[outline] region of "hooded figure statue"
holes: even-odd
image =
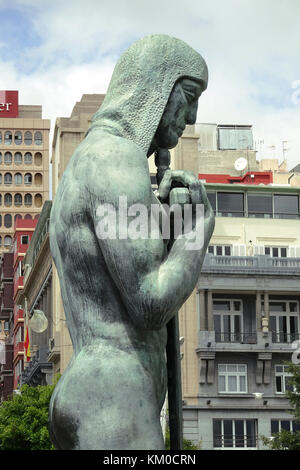
[[[50,246],[59,277],[66,320],[73,346],[73,357],[54,390],[50,404],[49,427],[51,439],[57,449],[133,449],[159,450],[165,448],[160,423],[160,414],[166,392],[166,326],[192,292],[198,279],[208,243],[214,227],[214,216],[202,184],[191,172],[167,170],[160,184],[158,198],[152,191],[147,157],[154,153],[175,147],[186,125],[195,123],[199,96],[207,85],[207,68],[202,56],[182,41],[165,35],[153,35],[136,42],[122,55],[116,66],[104,101],[92,120],[91,126],[85,138],[74,152],[60,182],[51,212],[50,227]],[[193,209],[200,203],[204,205],[204,216],[200,222],[195,215],[189,232],[172,241],[164,239],[160,231],[158,237],[151,237],[150,221],[152,208],[167,200],[173,181],[188,188]],[[185,248],[187,239],[200,231],[204,231],[204,243],[199,249],[192,251]]]

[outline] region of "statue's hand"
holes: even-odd
[[[158,188],[159,198],[162,202],[166,202],[169,196],[170,191],[174,185],[174,183],[188,188],[189,190],[191,202],[193,204],[202,204],[201,195],[201,182],[197,178],[193,172],[181,170],[172,170],[168,169],[165,172],[162,180]]]
[[[207,195],[204,185],[196,176],[193,172],[181,170],[166,170],[164,176],[159,186],[158,191],[159,195],[158,196],[162,203],[163,202],[167,201],[174,182],[188,188],[190,197],[190,202],[194,207],[198,204],[204,204],[204,222],[205,226],[204,229],[205,243],[209,241],[213,232],[215,223],[215,218],[213,210],[209,201]]]

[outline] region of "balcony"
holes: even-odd
[[[216,332],[215,330],[215,342],[218,343],[229,343],[250,344],[257,344],[257,333],[243,333],[221,332]]]
[[[21,384],[28,384],[29,386],[46,385],[50,383],[52,378],[52,372],[53,364],[47,360],[48,350],[48,346],[44,345],[39,347],[39,349],[30,361],[28,365],[22,373],[20,378]]]
[[[14,349],[14,361],[15,361],[17,357],[21,355],[23,356],[24,354],[24,342],[22,341],[17,343]]]
[[[217,256],[207,253],[205,257],[201,272],[204,273],[224,273],[258,275],[256,274],[284,275],[286,274],[296,276],[300,276],[300,258],[284,257],[286,258],[272,257],[266,255],[246,256]]]
[[[14,316],[14,327],[15,329],[17,325],[21,323],[23,324],[24,322],[24,310],[22,309],[18,309],[18,310]]]
[[[271,332],[272,338],[272,343],[277,344],[291,344],[295,341],[300,340],[300,333],[288,333],[284,331],[281,331],[277,332],[273,331]]]
[[[19,290],[23,289],[24,285],[24,276],[21,276],[15,281],[14,286],[14,298],[15,298],[18,291]]]

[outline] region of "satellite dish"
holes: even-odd
[[[243,157],[238,158],[235,162],[234,165],[234,166],[237,171],[241,171],[245,169],[247,165],[247,160]]]

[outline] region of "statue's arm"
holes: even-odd
[[[122,239],[118,237],[120,227],[123,235],[128,228],[129,218],[125,224],[118,216],[120,195],[126,195],[128,207],[134,204],[145,204],[148,214],[151,209],[151,191],[148,173],[132,167],[130,175],[131,186],[123,183],[128,181],[128,168],[124,170],[122,179],[118,179],[113,185],[111,180],[106,189],[104,202],[102,197],[97,198],[97,191],[95,191],[92,214],[95,232],[97,236],[99,245],[111,276],[120,293],[121,298],[134,323],[142,329],[160,329],[171,319],[190,295],[197,282],[210,237],[213,230],[214,220],[210,204],[206,205],[204,221],[200,221],[204,226],[205,239],[202,247],[196,250],[186,250],[186,243],[190,240],[185,235],[175,240],[169,253],[166,252],[165,244],[162,238],[156,239],[149,238],[133,240],[129,237]],[[99,223],[103,222],[103,213],[99,208],[103,202],[112,204],[116,210],[117,232],[117,239],[101,236]],[[99,178],[94,174],[94,188],[98,188]],[[122,175],[122,169],[117,173]]]

